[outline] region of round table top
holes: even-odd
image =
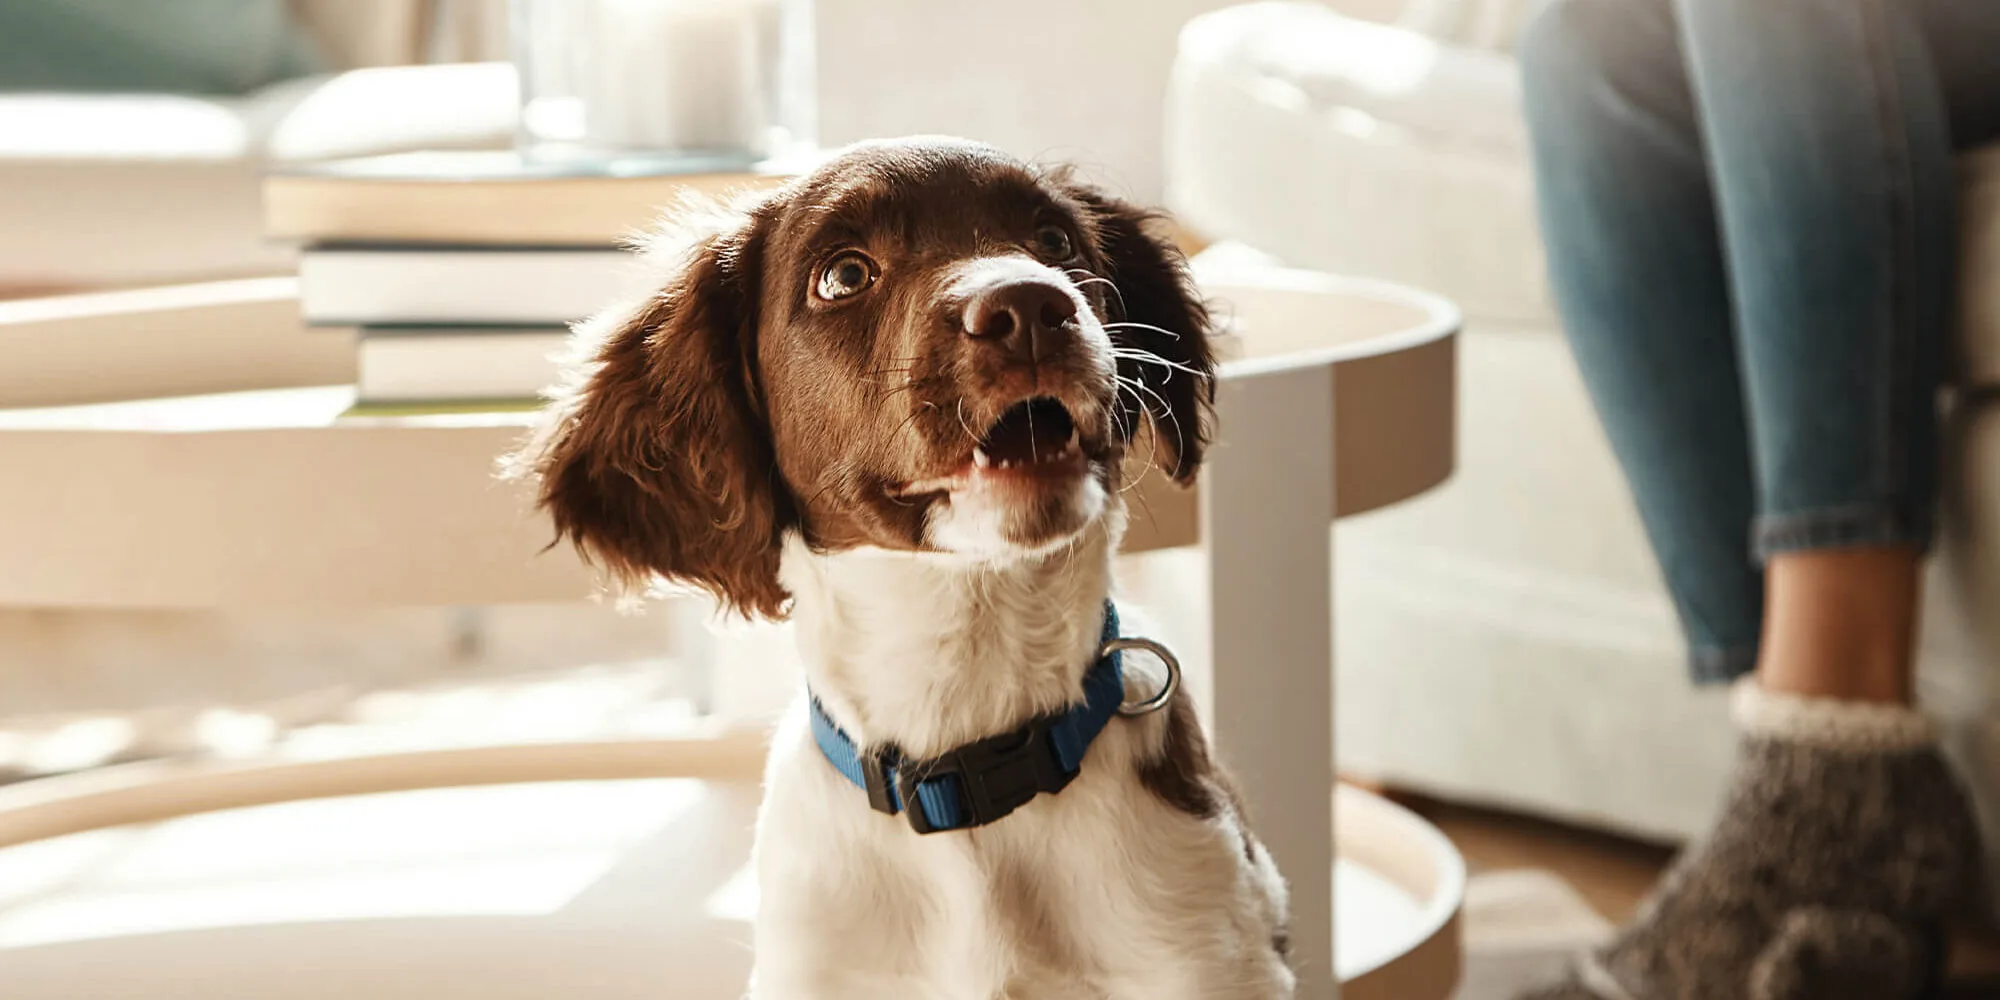
[[[0,552],[0,605],[170,608],[279,605],[463,604],[564,599],[594,594],[596,582],[565,547],[545,550],[552,533],[518,485],[497,482],[494,463],[519,439],[532,414],[512,412],[350,418],[351,387],[332,386],[49,408],[0,410]],[[1221,338],[1222,379],[1287,367],[1325,367],[1334,383],[1336,516],[1373,509],[1427,490],[1448,477],[1455,461],[1455,309],[1437,297],[1394,285],[1284,269],[1217,266],[1200,279],[1231,332]],[[1200,533],[1197,495],[1150,475],[1137,486],[1126,548],[1139,551],[1196,544]]]

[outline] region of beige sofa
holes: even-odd
[[[1344,526],[1338,533],[1340,755],[1343,768],[1418,788],[1648,835],[1685,836],[1705,823],[1729,764],[1732,744],[1721,694],[1688,689],[1676,624],[1627,494],[1560,335],[1545,286],[1507,29],[1487,32],[1484,48],[1455,46],[1418,33],[1346,19],[1317,4],[1266,3],[1231,9],[1193,21],[1183,35],[1168,107],[1168,203],[1204,234],[1242,240],[1296,265],[1404,280],[1455,298],[1469,314],[1461,345],[1461,455],[1456,481],[1430,498]],[[1950,719],[1958,753],[1992,820],[2000,815],[2000,695],[1990,677],[2000,619],[2000,409],[1966,400],[1955,415],[1946,539],[1935,562],[1923,656],[1922,696]],[[1967,284],[1963,383],[1994,384],[2000,368],[2000,151],[1964,161]],[[1496,24],[1518,16],[1517,4],[1502,3]]]
[[[268,164],[416,148],[500,144],[509,140],[513,125],[513,81],[503,66],[417,65],[491,56],[504,49],[504,0],[293,0],[318,47],[342,72],[283,82],[242,97],[36,93],[0,93],[0,242],[0,295],[110,285],[137,285],[288,270],[289,250],[262,239],[258,181]]]

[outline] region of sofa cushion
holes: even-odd
[[[1348,18],[1314,3],[1268,2],[1235,7],[1196,18],[1185,27],[1169,91],[1167,111],[1167,201],[1186,223],[1206,236],[1243,240],[1300,267],[1388,278],[1430,289],[1454,298],[1473,320],[1545,321],[1553,315],[1545,290],[1514,62],[1496,53],[1442,45],[1414,33]]]
[[[270,163],[436,148],[499,148],[512,140],[516,113],[515,82],[511,65],[490,63],[376,68],[284,82],[243,98],[156,95],[0,94],[0,233],[0,289],[159,283],[194,278],[280,272],[291,268],[291,250],[262,237],[261,177]]]

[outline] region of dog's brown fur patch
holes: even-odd
[[[1241,836],[1246,859],[1255,866],[1260,846],[1252,832],[1243,798],[1226,770],[1217,765],[1209,751],[1190,696],[1184,690],[1174,694],[1166,709],[1165,726],[1158,755],[1141,762],[1137,774],[1142,785],[1171,807],[1201,819],[1229,818]],[[1288,928],[1280,927],[1273,936],[1271,946],[1281,957],[1290,958],[1291,944]]]
[[[1141,763],[1137,774],[1144,787],[1173,808],[1202,819],[1216,819],[1230,804],[1230,792],[1224,788],[1210,755],[1190,697],[1182,690],[1176,693],[1167,705],[1160,751],[1156,757]]]

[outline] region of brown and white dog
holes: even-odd
[[[856,145],[785,188],[690,224],[654,248],[669,270],[659,293],[580,326],[578,366],[515,467],[539,477],[540,498],[561,533],[628,587],[662,576],[703,586],[736,611],[795,621],[810,691],[825,716],[862,749],[920,762],[1076,705],[1098,652],[1125,510],[1120,491],[1131,450],[1186,484],[1201,464],[1212,364],[1205,313],[1176,250],[1147,231],[1144,214],[1097,191],[971,142],[927,138]],[[1160,712],[1110,719],[1065,789],[1036,797],[991,824],[925,836],[880,809],[821,752],[804,699],[775,735],[757,838],[756,998],[1123,998],[1207,1000],[1290,997],[1284,885],[1208,752],[1187,694],[1177,692]],[[1127,697],[1142,700],[1162,683],[1132,667]]]

